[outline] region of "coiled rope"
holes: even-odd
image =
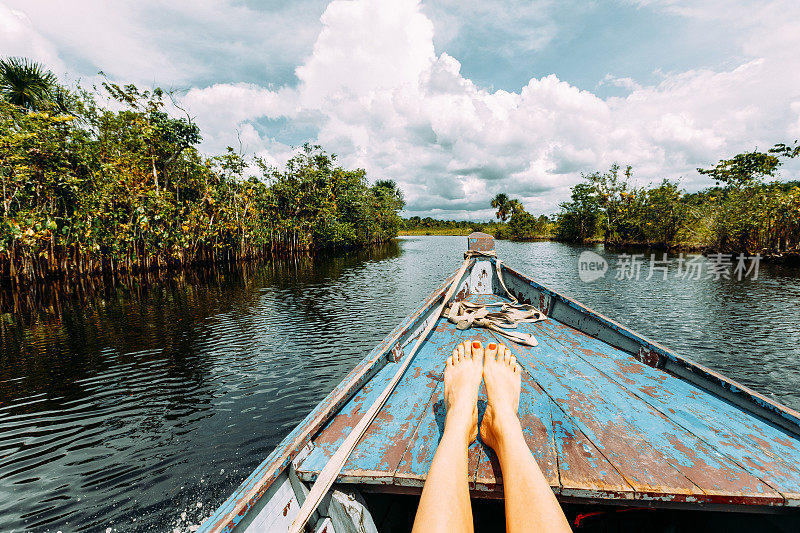
[[[494,250],[488,251],[480,251],[470,250],[465,253],[465,259],[482,257],[493,258],[496,270],[497,279],[512,303],[500,301],[491,303],[479,304],[462,300],[450,303],[444,309],[442,314],[460,330],[464,330],[473,327],[481,327],[492,331],[516,343],[528,346],[537,346],[538,342],[532,334],[516,331],[508,331],[516,328],[521,323],[532,323],[547,319],[546,315],[532,305],[519,303],[517,299],[509,290],[504,281],[502,273],[502,263]],[[499,307],[499,311],[490,311],[490,308]]]

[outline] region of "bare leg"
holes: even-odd
[[[512,354],[505,346],[489,343],[486,349],[483,374],[487,392],[487,407],[480,429],[482,440],[496,452],[501,467],[505,497],[506,517],[506,529],[508,533],[551,532],[570,532],[570,526],[560,506],[525,441],[517,414],[521,385],[521,368]]]
[[[477,435],[477,397],[483,369],[483,348],[480,342],[465,341],[457,347],[447,361],[444,374],[444,388],[447,411],[444,431],[427,476],[414,523],[413,532],[473,532],[473,522],[468,483],[467,448]]]

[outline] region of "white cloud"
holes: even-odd
[[[398,180],[406,191],[410,211],[453,213],[492,216],[486,206],[491,195],[502,190],[521,196],[531,209],[552,212],[581,172],[607,168],[612,162],[631,163],[643,181],[689,176],[683,184],[696,187],[701,178],[693,170],[737,150],[769,146],[797,127],[797,112],[789,108],[799,80],[797,72],[768,57],[751,58],[728,71],[697,70],[665,75],[657,86],[643,86],[631,79],[608,76],[605,81],[627,88],[629,96],[603,99],[565,83],[555,75],[532,80],[518,92],[483,90],[461,75],[459,62],[445,52],[436,57],[433,48],[433,27],[415,0],[394,1],[389,8],[376,0],[336,1],[331,3],[322,18],[323,28],[310,57],[296,70],[301,85],[283,93],[264,89],[241,97],[252,106],[240,112],[236,103],[226,106],[239,121],[249,109],[252,117],[279,114],[290,117],[313,112],[320,125],[318,140],[328,149],[340,154],[343,164],[364,166],[373,178],[386,177]],[[218,86],[189,93],[195,99],[221,90]],[[260,101],[270,101],[269,110],[260,110]]]
[[[787,134],[790,139],[796,139],[800,138],[800,101],[795,101],[790,104],[790,108],[794,116],[794,121],[788,126],[787,130]]]
[[[53,2],[49,0],[3,0],[8,7],[23,12],[33,26],[25,35],[38,35],[49,43],[50,48],[59,50],[46,59],[50,68],[60,74],[60,61],[70,63],[71,75],[92,76],[102,69],[110,78],[147,85],[160,83],[178,87],[220,79],[240,81],[242,76],[255,75],[261,81],[282,66],[293,68],[310,49],[320,29],[319,17],[326,0],[298,0],[261,12],[233,0],[176,0],[168,3],[161,0],[138,0],[134,2],[110,2],[103,0],[72,0],[65,2]],[[20,44],[21,53],[31,54],[33,47]]]
[[[0,3],[0,49],[4,56],[23,56],[47,65],[57,72],[65,68],[59,57],[54,46],[34,28],[29,18],[24,12],[12,9]]]
[[[708,183],[693,170],[739,151],[793,139],[800,134],[800,63],[794,52],[800,43],[796,30],[800,13],[793,2],[727,2],[714,0],[701,4],[687,0],[640,0],[641,9],[654,9],[736,28],[741,56],[730,58],[727,68],[689,70],[662,74],[660,83],[649,85],[611,73],[600,82],[625,88],[626,96],[603,98],[575,87],[553,75],[532,79],[517,91],[495,91],[478,86],[462,74],[459,61],[445,51],[437,53],[433,41],[454,42],[460,25],[468,24],[459,9],[475,8],[475,20],[511,25],[514,15],[535,20],[536,35],[510,30],[531,51],[543,46],[557,28],[544,13],[553,8],[550,2],[500,7],[497,16],[491,16],[494,4],[472,3],[461,7],[442,2],[424,7],[417,0],[335,0],[328,5],[318,23],[302,26],[312,28],[316,39],[303,36],[291,41],[297,82],[272,84],[232,77],[231,83],[196,83],[183,100],[204,131],[204,149],[214,153],[239,144],[279,165],[290,153],[289,142],[261,126],[282,121],[310,134],[346,166],[364,167],[372,179],[395,178],[405,190],[410,212],[446,216],[491,217],[488,199],[499,190],[521,197],[530,211],[553,212],[582,172],[607,169],[612,163],[631,164],[643,182],[685,176],[684,187],[697,188]],[[138,17],[160,5],[151,0],[139,3],[128,19],[116,11],[123,37],[106,51],[87,52],[85,42],[100,42],[110,37],[105,33],[76,40],[24,23],[31,48],[39,45],[42,54],[71,53],[116,67],[115,75],[146,78],[148,72],[162,73],[182,55],[167,47],[150,43]],[[168,13],[193,20],[192,29],[222,18],[226,28],[240,22],[251,28],[272,28],[280,37],[295,32],[297,12],[283,13],[283,28],[265,24],[258,12],[227,2],[204,0],[193,10],[181,2]],[[190,53],[169,80],[193,80],[209,69]],[[228,58],[243,45],[226,34],[222,56]],[[176,50],[189,43],[183,32],[177,30]],[[448,15],[455,22],[444,40],[436,32],[447,32]],[[272,58],[267,54],[257,60],[267,65]],[[0,12],[0,21],[8,19],[8,10]],[[100,12],[112,8],[91,4]]]
[[[478,35],[485,39],[490,38],[492,43],[500,46],[493,51],[498,54],[514,57],[518,51],[531,52],[543,49],[554,39],[557,33],[554,14],[555,8],[570,9],[574,8],[565,1],[556,2],[549,0],[507,0],[497,1],[475,0],[433,0],[422,4],[421,8],[432,20],[436,29],[435,41],[438,46],[446,48],[453,45],[462,34]],[[470,42],[470,46],[486,46],[486,41]]]
[[[203,89],[192,88],[183,99],[193,114],[198,114],[205,127],[212,132],[233,132],[232,127],[254,117],[276,118],[283,116],[294,117],[297,111],[296,92],[286,87],[272,92],[254,84],[216,84]]]
[[[616,77],[608,73],[598,84],[598,86],[609,85],[619,87],[629,91],[637,90],[642,88],[642,86],[630,77]]]

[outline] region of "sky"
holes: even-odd
[[[800,139],[800,4],[797,0],[350,0],[318,1],[193,0],[110,2],[103,0],[0,0],[0,56],[20,55],[42,62],[66,83],[96,84],[100,70],[113,81],[174,90],[203,133],[202,152],[215,155],[230,146],[248,155],[259,155],[279,168],[304,141],[323,145],[346,168],[365,168],[370,180],[393,179],[404,189],[407,215],[478,220],[493,217],[488,201],[500,191],[518,199],[534,214],[554,214],[584,173],[630,164],[640,185],[674,179],[690,192],[713,184],[695,168],[712,166],[723,157]],[[781,179],[796,178],[800,163],[783,167]]]

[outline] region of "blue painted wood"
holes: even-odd
[[[339,482],[356,483],[367,480],[371,483],[391,481],[400,461],[437,385],[442,382],[445,362],[457,344],[460,331],[445,319],[441,319],[419,350],[392,394],[369,427],[361,440],[348,459],[339,478]],[[319,470],[344,438],[344,432],[338,432],[334,441],[328,433],[333,430],[325,428],[316,440],[325,444],[316,448],[300,468],[303,472]],[[353,405],[348,404],[342,409],[342,413],[354,413]],[[354,424],[361,418],[351,417],[348,422]],[[351,403],[355,404],[361,401],[357,396]],[[363,405],[368,406],[371,402],[367,399]]]
[[[318,434],[313,439],[313,449],[297,466],[298,473],[302,479],[313,480],[346,438],[352,428],[356,425],[392,379],[397,370],[397,363],[386,365],[366,384],[329,420]]]
[[[590,416],[607,418],[623,404],[627,413],[620,426],[628,448],[603,441],[598,448],[585,420],[575,420],[572,413],[560,403],[553,406],[555,414],[550,418],[551,398],[546,404],[534,397],[552,393],[546,383],[543,391],[537,382],[528,383],[521,399],[520,414],[531,437],[532,420],[548,419],[547,432],[558,454],[559,466],[568,494],[612,498],[633,498],[631,483],[637,490],[636,498],[662,498],[735,503],[741,498],[754,499],[760,504],[779,503],[784,499],[728,458],[680,427],[581,358],[556,339],[573,329],[552,321],[522,327],[536,333],[542,344],[530,354],[549,362],[558,361],[562,364],[560,380],[568,376],[581,375],[584,382],[613,384],[618,399],[602,398],[604,404],[591,412]],[[348,462],[341,481],[422,485],[442,432],[445,413],[439,383],[432,379],[413,379],[407,374],[382,415],[383,421],[372,428]],[[345,435],[347,424],[354,425],[359,418],[347,415],[338,429],[335,420],[318,436],[318,446],[301,466],[301,470],[312,474],[322,468]],[[443,322],[429,339],[430,346],[418,353],[419,360],[412,363],[414,376],[425,375],[425,368],[437,362],[442,366],[458,332]],[[498,490],[500,482],[491,450],[479,445],[470,449],[470,473],[473,488],[480,490]],[[651,471],[661,476],[666,468],[675,484],[656,482],[642,485],[640,466],[619,475],[603,454],[625,456],[630,467],[644,457],[660,464]],[[467,338],[478,338],[485,344],[494,339],[481,329],[466,331]],[[661,424],[661,430],[656,434],[641,431],[645,424]],[[369,394],[359,395],[352,400],[353,405],[370,403]],[[435,346],[450,342],[447,350],[435,357]],[[405,448],[398,467],[392,467],[400,447]],[[546,472],[547,459],[536,457]],[[584,393],[580,386],[570,383],[569,388]],[[558,491],[564,484],[551,477]],[[341,412],[354,414],[349,404]],[[578,363],[584,364],[576,375],[574,365]],[[631,357],[617,350],[629,362]],[[637,446],[630,447],[632,436]],[[595,389],[594,400],[601,397]],[[596,340],[599,345],[614,349]],[[688,481],[693,476],[697,484]]]
[[[443,383],[438,383],[424,412],[417,427],[410,440],[407,449],[404,453],[394,475],[394,483],[399,486],[422,487],[435,452],[443,432],[446,412],[443,393]]]
[[[570,311],[563,316],[578,329],[554,321],[521,325],[520,329],[534,333],[541,344],[533,349],[513,347],[526,372],[520,409],[528,444],[555,490],[563,496],[597,499],[613,498],[765,505],[781,504],[800,505],[800,442],[797,435],[784,429],[797,421],[799,414],[714,372],[677,355],[572,300],[554,292],[504,266],[510,288],[548,313]],[[442,433],[445,414],[440,369],[458,333],[450,325],[440,324],[376,419],[345,466],[341,480],[379,482],[422,487]],[[202,531],[229,531],[313,436],[315,448],[300,465],[310,477],[317,473],[392,376],[396,365],[385,365],[387,353],[415,330],[449,285],[450,278],[385,339],[326,397],[214,514]],[[475,490],[499,491],[501,480],[492,451],[477,442],[469,448],[470,485]],[[636,361],[634,356],[651,365],[663,362],[679,365],[670,367],[717,384],[724,399],[697,386],[692,375],[681,378]],[[482,330],[469,330],[461,338],[480,337],[486,344],[491,338]],[[780,428],[752,413],[778,414]],[[468,284],[463,284],[456,298],[470,297]],[[502,299],[495,295],[472,296],[483,301]],[[581,333],[578,328],[599,335],[605,342]],[[618,341],[634,355],[610,345]],[[557,478],[551,464],[555,458],[558,464]]]
[[[594,444],[576,425],[572,418],[563,411],[547,396],[553,428],[555,446],[558,463],[558,474],[561,487],[559,492],[562,496],[603,499],[634,499],[634,490]],[[541,395],[546,396],[543,390]]]
[[[660,453],[649,444],[646,437],[633,425],[628,423],[620,408],[611,397],[618,391],[603,391],[604,381],[593,383],[577,369],[572,367],[560,351],[556,350],[542,336],[538,335],[539,346],[531,348],[518,346],[508,343],[519,363],[552,399],[555,407],[552,418],[560,423],[560,430],[574,435],[576,427],[585,436],[623,478],[626,484],[635,490],[635,497],[645,498],[662,496],[679,501],[689,501],[693,498],[704,496],[704,492],[682,474]],[[568,456],[559,455],[559,471],[565,471],[567,478],[573,470],[580,471],[585,465],[571,464]],[[590,465],[599,467],[595,473],[584,473],[581,477],[598,480],[602,484],[601,472],[608,472],[606,464]],[[591,490],[606,490],[593,483],[585,488]],[[522,327],[525,332],[532,330]]]
[[[784,430],[762,419],[742,412],[738,407],[679,378],[641,363],[628,354],[557,322],[539,324],[539,329],[607,376],[673,421],[700,438],[721,453],[727,456],[783,494],[790,503],[797,502],[800,496],[800,442]]]
[[[783,499],[778,493],[735,463],[657,411],[546,335],[542,323],[520,325],[521,329],[538,336],[539,346],[530,349],[515,346],[513,350],[543,388],[609,460],[636,491],[636,498],[694,502],[737,503],[742,496],[767,505],[782,503]]]
[[[494,239],[492,235],[480,232],[473,232],[468,237],[468,243],[467,250],[484,251],[492,251],[494,248]]]

